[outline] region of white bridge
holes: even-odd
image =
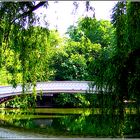
[[[38,82],[36,85],[36,92],[38,93],[49,94],[66,93],[95,93],[96,91],[96,90],[95,86],[91,88],[91,82],[89,81],[52,81],[48,82]],[[15,88],[14,88],[11,86],[0,86],[0,98],[4,98],[10,96],[18,95],[22,94],[22,87],[23,86],[19,85]],[[29,94],[33,93],[33,86],[29,88],[25,93],[25,94]]]

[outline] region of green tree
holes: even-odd
[[[52,32],[48,38],[48,29],[43,29],[39,27],[34,27],[36,22],[38,21],[38,17],[34,14],[34,11],[42,6],[46,6],[47,8],[48,2],[9,2],[7,3],[1,3],[0,8],[0,14],[2,15],[0,21],[0,29],[1,33],[0,38],[0,66],[5,68],[11,75],[11,79],[9,81],[15,88],[18,83],[22,83],[23,94],[30,83],[35,86],[37,81],[41,81],[48,80],[54,72],[53,69],[49,69],[47,65],[49,64],[53,54],[56,49],[51,47],[53,46],[58,47],[59,38],[57,34]],[[68,64],[74,72],[73,77],[76,76],[77,80],[81,78],[81,74],[84,70],[83,65],[85,68],[85,60],[83,56],[79,54],[80,55],[72,55],[68,61],[67,65]],[[86,8],[88,12],[90,6],[89,2],[86,2]],[[78,64],[78,59],[82,60]],[[79,70],[78,66],[82,66]],[[48,57],[48,50],[50,55]],[[51,72],[46,72],[49,71]]]
[[[121,109],[120,110],[121,115],[123,111],[123,105],[124,105],[123,101],[126,99],[129,100],[133,99],[137,100],[139,97],[138,83],[139,83],[139,51],[139,19],[139,3],[131,2],[128,3],[124,2],[118,2],[114,8],[113,10],[112,21],[115,28],[115,38],[114,45],[111,47],[102,50],[100,55],[99,56],[93,64],[93,67],[96,72],[95,80],[96,84],[99,88],[100,89],[104,89],[111,92],[110,94],[113,100],[111,101],[113,105],[117,106]]]
[[[42,6],[46,3],[44,2],[40,2],[37,4],[34,2],[12,2],[2,3],[1,1],[0,8],[0,12],[1,16],[0,23],[0,29],[1,33],[0,40],[0,66],[2,67],[6,67],[7,70],[11,73],[13,77],[11,81],[12,81],[13,86],[17,86],[16,85],[19,81],[16,80],[16,73],[18,73],[22,71],[22,76],[23,82],[22,80],[23,85],[27,82],[27,78],[24,77],[28,77],[27,70],[27,61],[25,61],[29,58],[29,54],[30,49],[33,49],[33,42],[33,38],[31,39],[31,43],[27,42],[28,41],[30,36],[33,37],[31,32],[34,31],[32,27],[37,18],[36,18],[34,13],[32,12],[41,6]],[[29,45],[29,51],[28,49],[28,44]]]
[[[138,2],[129,2],[127,6],[127,23],[128,35],[127,33],[128,41],[128,55],[127,59],[126,64],[128,71],[128,95],[133,98],[135,97],[138,102],[137,101],[138,108],[138,112],[139,110],[139,98],[140,96],[139,91],[140,73],[140,40],[139,41],[140,35],[140,14],[139,16],[140,10],[140,3]]]
[[[91,42],[92,43],[102,44],[101,45],[102,47],[106,47],[111,46],[112,43],[114,38],[114,29],[112,25],[109,21],[105,20],[98,20],[94,18],[86,17],[84,18],[79,19],[79,20],[77,24],[79,25],[75,26],[70,26],[68,29],[67,33],[71,39],[73,39],[75,41],[81,41],[81,37],[84,36],[88,38]]]
[[[90,69],[92,67],[90,67],[95,58],[96,57],[97,57],[101,50],[101,45],[99,44],[92,44],[91,41],[83,36],[81,39],[81,41],[79,42],[74,41],[68,38],[64,40],[65,42],[62,46],[58,47],[52,58],[52,62],[50,65],[51,68],[54,69],[55,73],[54,74],[54,79],[57,80],[84,80],[82,81],[89,80],[93,80],[93,78],[91,78]],[[83,95],[79,94],[77,95],[69,94],[71,95],[62,94],[60,95],[59,95],[57,99],[57,103],[64,105],[82,106],[89,106],[90,104],[87,97],[89,95]],[[91,70],[91,71],[95,72],[92,70]]]
[[[47,9],[48,3],[49,2],[9,2],[5,3],[1,2],[0,7],[0,12],[1,16],[0,23],[0,32],[1,30],[0,39],[0,66],[2,67],[6,64],[5,61],[7,61],[8,54],[7,51],[11,54],[13,58],[10,60],[14,62],[15,62],[15,66],[13,64],[10,67],[14,67],[12,69],[8,67],[8,71],[16,73],[17,69],[17,66],[16,61],[20,61],[17,63],[21,63],[22,67],[23,77],[22,75],[24,84],[32,79],[28,77],[30,75],[25,72],[29,70],[28,69],[29,61],[34,69],[34,73],[39,70],[35,70],[37,66],[36,62],[32,62],[29,60],[26,60],[29,58],[34,59],[35,56],[37,52],[32,52],[32,56],[30,53],[30,58],[28,52],[34,49],[30,46],[33,45],[37,45],[36,44],[33,40],[34,37],[31,35],[34,34],[33,26],[38,22],[39,18],[37,15],[35,15],[34,11],[42,6],[46,7]],[[90,11],[91,7],[89,2],[85,2],[87,11]],[[53,46],[58,43],[54,41],[53,43],[53,34],[52,36],[51,34],[52,38],[50,36],[51,43],[48,45],[53,45]],[[27,44],[29,40],[29,35],[33,37],[32,38],[31,43]],[[35,75],[37,76],[39,74],[34,74],[34,75],[29,77],[33,77],[35,81]],[[13,81],[15,81],[16,76],[13,76]],[[15,87],[16,83],[17,82],[12,82]],[[40,34],[42,32],[41,30],[37,33]],[[15,60],[13,61],[12,59],[15,58]],[[11,44],[15,44],[13,45],[11,47]],[[16,37],[20,39],[16,39],[16,38]],[[28,49],[28,44],[29,48],[31,49]],[[37,63],[41,63],[41,60],[40,62]],[[76,4],[77,5],[75,2],[74,5]],[[20,58],[19,59],[19,60],[16,59]],[[56,38],[55,34],[54,35]],[[13,37],[14,39],[11,38]],[[43,41],[44,37],[42,40]],[[33,60],[36,61],[38,60]]]

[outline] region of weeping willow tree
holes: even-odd
[[[136,99],[137,103],[138,114],[139,112],[140,100],[139,102],[140,94],[139,86],[140,80],[140,3],[138,2],[132,2],[128,4],[128,14],[127,12],[128,18],[127,16],[128,28],[127,26],[128,30],[128,57],[126,65],[127,65],[128,69],[128,96],[132,98]]]
[[[120,103],[119,106],[121,106],[122,105],[124,100],[130,100],[134,99],[138,102],[139,95],[139,91],[138,84],[140,81],[140,77],[139,73],[140,65],[139,66],[140,60],[139,62],[140,46],[139,47],[140,41],[139,42],[140,33],[140,14],[139,16],[140,8],[140,3],[138,2],[120,2],[115,6],[117,7],[116,11],[113,16],[114,22],[113,21],[115,28],[116,26],[116,45],[115,49],[116,49],[113,57],[112,62],[114,62],[116,71],[117,71],[115,80],[113,81],[116,81],[115,86],[115,94],[118,94]],[[114,60],[115,57],[115,61]]]
[[[17,76],[17,74],[20,70],[22,77],[23,93],[24,91],[24,87],[27,82],[27,77],[29,77],[27,73],[28,72],[35,71],[36,66],[35,62],[29,62],[30,61],[31,61],[30,57],[32,57],[36,58],[34,59],[32,58],[33,61],[36,60],[37,62],[37,54],[35,54],[37,49],[37,42],[36,44],[37,34],[41,34],[41,30],[35,31],[33,27],[37,19],[37,18],[33,13],[34,10],[45,4],[45,2],[41,2],[37,4],[34,3],[36,2],[20,2],[22,3],[16,2],[9,2],[7,3],[0,3],[0,12],[1,16],[0,23],[1,34],[0,39],[0,47],[1,59],[0,63],[1,67],[5,66],[7,70],[11,73],[13,77],[11,81],[13,86],[16,86],[17,82],[16,80]],[[36,80],[37,79],[33,78],[32,77],[31,81],[33,84]],[[39,38],[40,42],[40,43],[44,41],[44,38]],[[29,66],[29,64],[27,63],[31,63],[31,65]],[[39,32],[35,34],[34,36],[35,32]],[[29,71],[30,68],[29,67],[32,67]]]
[[[39,80],[44,80],[44,67],[46,64],[46,49],[48,34],[48,29],[43,28],[34,26],[37,21],[38,17],[32,12],[42,6],[47,6],[47,2],[38,2],[36,5],[36,2],[7,2],[5,3],[0,3],[0,13],[1,17],[0,22],[0,67],[6,69],[7,73],[11,75],[11,79],[8,82],[14,86],[12,87],[16,87],[19,82],[22,86],[22,93],[26,93],[29,90],[30,86],[33,86],[34,99],[36,99],[36,93],[35,89],[36,83]],[[22,97],[21,103],[24,102],[24,104],[28,100],[25,95],[26,94],[23,94]],[[22,107],[27,107],[26,105]]]
[[[138,2],[118,2],[113,9],[112,20],[112,22],[115,28],[115,33],[114,42],[113,46],[108,49],[107,48],[103,49],[98,57],[95,61],[94,65],[94,71],[96,71],[96,76],[94,76],[94,79],[96,84],[99,89],[105,90],[105,92],[111,91],[107,94],[107,96],[107,102],[109,102],[110,107],[114,108],[115,107],[119,108],[120,115],[121,113],[122,115],[124,108],[124,101],[127,100],[134,100],[138,101],[139,97],[139,91],[138,84],[140,81],[140,77],[139,73],[140,67],[139,65],[140,61],[139,62],[140,46],[139,38],[140,32],[140,14],[139,16],[140,8],[140,3]],[[105,103],[106,99],[103,99],[103,103],[104,101]]]

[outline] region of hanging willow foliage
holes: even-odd
[[[115,34],[114,43],[112,47],[108,49],[109,48],[102,49],[100,54],[93,64],[93,70],[96,71],[96,75],[94,78],[96,84],[100,89],[104,88],[105,92],[111,91],[109,93],[110,97],[104,96],[111,99],[110,101],[108,98],[107,102],[110,102],[110,107],[118,107],[120,110],[120,114],[122,114],[124,107],[124,100],[128,100],[131,101],[135,100],[138,104],[139,102],[139,90],[138,86],[140,82],[140,73],[139,75],[140,67],[140,39],[139,41],[140,35],[140,3],[138,2],[118,2],[113,9],[112,22],[115,28]],[[103,101],[105,101],[105,98],[103,98]]]
[[[128,15],[127,19],[128,25],[128,46],[129,50],[127,63],[128,71],[128,92],[130,97],[135,99],[137,101],[137,105],[138,111],[139,112],[139,102],[140,94],[139,86],[140,80],[140,3],[138,2],[130,2],[128,5],[128,10],[127,15]]]
[[[33,85],[34,89],[39,76],[40,80],[42,75],[43,76],[44,76],[42,71],[46,61],[44,55],[46,51],[47,38],[48,34],[48,29],[43,29],[40,27],[34,27],[34,23],[37,21],[37,17],[33,14],[33,11],[45,4],[45,2],[41,2],[37,4],[34,2],[10,2],[6,3],[0,3],[0,12],[1,16],[0,23],[0,64],[1,67],[5,67],[8,72],[12,75],[12,77],[9,82],[11,84],[16,88],[17,84],[21,83],[22,87],[22,93],[27,92],[30,85]]]

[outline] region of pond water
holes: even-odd
[[[112,138],[113,137],[117,138],[130,137],[136,138],[140,137],[140,115],[136,114],[136,113],[135,109],[131,110],[126,109],[125,113],[121,116],[116,114],[112,115],[113,114],[103,113],[99,110],[101,109],[79,108],[39,108],[30,110],[26,111],[18,109],[0,109],[0,138],[41,138],[58,137],[69,138],[67,137],[74,138],[93,138],[108,137]]]

